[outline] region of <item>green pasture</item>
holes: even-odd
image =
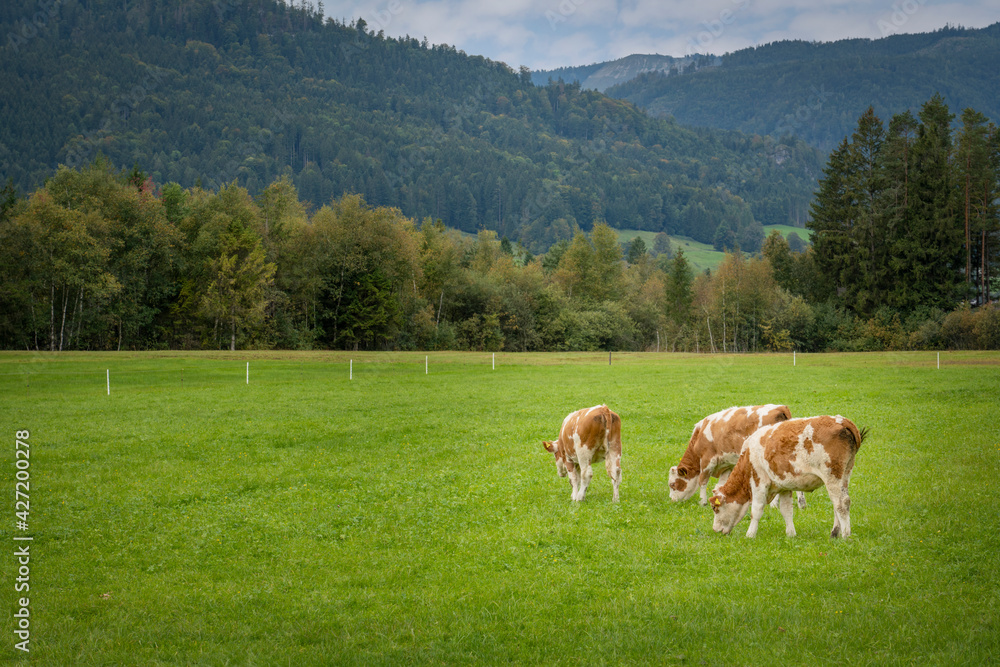
[[[778,230],[786,239],[793,232],[803,240],[808,243],[811,237],[811,230],[790,225],[763,225],[765,236],[770,234],[772,230]]]
[[[725,257],[723,252],[716,251],[712,245],[696,241],[688,237],[671,235],[670,239],[674,253],[678,248],[683,249],[686,258],[696,272],[701,272],[707,269],[715,270]],[[620,243],[628,243],[638,236],[646,243],[647,248],[652,249],[656,232],[623,229],[617,231]],[[790,233],[795,232],[805,241],[809,240],[810,234],[809,230],[798,228],[788,225],[769,225],[763,227],[765,236],[773,230],[778,230],[787,238]]]
[[[30,536],[30,663],[39,665],[620,664],[687,665],[980,665],[1000,663],[1000,495],[994,487],[1000,456],[1000,353],[942,353],[940,369],[934,353],[797,355],[749,355],[613,354],[555,354],[496,354],[450,353],[425,354],[249,353],[0,354],[0,418],[3,453],[0,585],[5,616],[0,653],[7,662],[28,661],[15,647],[15,536]],[[870,429],[851,478],[851,539],[831,540],[831,503],[821,488],[795,516],[798,537],[786,538],[780,513],[768,509],[755,540],[745,539],[746,518],[728,538],[712,533],[710,509],[668,500],[667,469],[678,461],[696,420],[725,406],[785,402],[796,416],[839,413]],[[585,502],[576,505],[540,441],[554,436],[568,411],[604,402],[621,415],[624,454],[620,504],[611,504],[611,484],[600,464]],[[30,430],[30,515],[28,532],[15,529],[15,434]]]
[[[724,253],[715,250],[712,245],[696,241],[688,237],[676,236],[670,236],[671,244],[675,254],[678,248],[682,249],[689,263],[696,272],[700,272],[706,269],[714,270],[724,259]],[[656,233],[647,231],[629,230],[617,230],[620,243],[628,243],[638,236],[646,243],[648,249],[652,249]]]

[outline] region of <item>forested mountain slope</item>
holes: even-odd
[[[615,227],[669,232],[712,243],[722,222],[725,235],[745,238],[744,249],[760,238],[759,223],[803,223],[822,164],[817,152],[800,142],[683,127],[671,120],[653,119],[629,104],[574,85],[533,86],[527,69],[517,73],[502,63],[409,38],[394,39],[369,31],[363,21],[350,25],[322,19],[319,13],[269,0],[65,0],[49,4],[18,0],[0,6],[3,57],[0,62],[0,176],[25,192],[38,187],[61,164],[81,168],[101,152],[120,167],[140,166],[157,182],[217,188],[234,180],[254,194],[282,175],[290,175],[302,198],[317,207],[347,192],[361,193],[370,204],[399,207],[405,215],[420,219],[428,216],[465,231],[492,229],[537,251],[601,219]]]
[[[875,40],[853,39],[827,43],[784,41],[723,55],[720,66],[686,70],[680,75],[651,72],[607,90],[609,95],[634,102],[656,116],[671,116],[681,123],[778,136],[794,135],[827,152],[850,133],[857,118],[871,105],[877,114],[888,116],[905,109],[915,112],[923,102],[938,92],[951,109],[974,108],[993,119],[1000,119],[1000,22],[983,29],[945,28],[932,33],[897,35]]]

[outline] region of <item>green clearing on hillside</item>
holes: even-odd
[[[711,244],[698,242],[688,237],[670,236],[671,243],[675,253],[677,248],[682,248],[689,263],[697,273],[707,269],[715,270],[724,258],[724,253],[716,251]],[[648,249],[652,249],[656,233],[652,232],[635,230],[617,230],[620,242],[625,243],[632,241],[636,236],[641,237],[646,244]]]
[[[0,569],[4,608],[16,610],[14,536],[31,534],[30,613],[33,664],[409,664],[418,663],[807,664],[837,662],[871,664],[996,664],[1000,657],[1000,498],[987,483],[1000,464],[1000,381],[1000,353],[958,353],[920,353],[829,355],[761,356],[618,354],[560,354],[496,355],[447,353],[422,354],[252,353],[0,354],[0,419],[6,439],[2,488],[8,510],[0,535],[9,552]],[[696,420],[728,405],[786,402],[795,416],[838,412],[871,429],[851,476],[851,539],[831,541],[832,510],[824,490],[808,495],[809,507],[795,514],[798,537],[788,540],[778,511],[768,510],[755,540],[744,539],[748,518],[728,538],[713,534],[708,508],[669,502],[666,470],[678,461]],[[612,504],[604,466],[597,467],[586,501],[576,505],[540,441],[554,436],[568,411],[603,402],[622,415],[624,448],[621,504]],[[30,531],[14,530],[15,432],[30,430]],[[13,617],[6,616],[7,659],[15,659]]]
[[[768,225],[763,226],[765,237],[770,234],[772,230],[777,230],[787,239],[790,234],[794,232],[805,242],[809,242],[811,238],[811,230],[803,228],[796,227],[789,225]]]
[[[708,269],[715,270],[724,258],[725,254],[715,250],[711,244],[698,242],[688,237],[678,236],[670,236],[671,242],[675,252],[678,247],[683,249],[685,256],[696,272],[700,272]],[[646,231],[623,229],[617,231],[620,243],[628,243],[638,236],[643,239],[648,249],[652,248],[657,233]],[[790,233],[794,231],[806,242],[809,238],[809,230],[786,225],[771,225],[763,227],[766,236],[775,228],[787,238]]]

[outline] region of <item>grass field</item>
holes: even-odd
[[[675,253],[677,248],[683,249],[685,256],[696,272],[700,272],[706,269],[715,270],[724,258],[724,253],[715,250],[712,245],[696,241],[688,237],[678,236],[670,236]],[[638,236],[646,243],[647,248],[652,249],[656,233],[647,231],[633,230],[617,230],[620,244],[629,242]],[[787,238],[792,231],[796,232],[804,241],[808,241],[810,234],[808,230],[787,225],[771,225],[763,227],[765,236],[773,230],[778,230]]]
[[[803,241],[808,242],[811,237],[811,230],[803,228],[796,227],[789,225],[768,225],[763,227],[765,235],[765,237],[770,234],[772,230],[778,230],[786,239],[793,232],[797,234]]]
[[[702,243],[687,237],[671,236],[671,242],[674,252],[679,248],[683,249],[686,258],[696,272],[700,272],[709,269],[715,270],[724,257],[724,253],[716,251],[711,244]],[[620,243],[629,242],[638,236],[646,243],[648,249],[652,249],[656,233],[647,231],[629,230],[617,230]]]
[[[495,371],[489,354],[431,354],[426,375],[423,354],[356,354],[335,353],[0,354],[0,422],[4,438],[1,580],[6,661],[17,662],[14,612],[20,595],[30,595],[30,662],[41,665],[215,665],[438,664],[977,665],[1000,663],[1000,494],[992,487],[1000,461],[1000,353],[944,353],[938,370],[934,353],[807,355],[716,356],[636,354],[580,354],[497,355]],[[764,402],[787,403],[795,417],[838,412],[871,429],[851,478],[851,539],[831,541],[832,509],[823,489],[808,495],[809,507],[796,513],[797,538],[788,539],[778,511],[767,510],[756,540],[744,539],[748,518],[728,538],[712,533],[710,509],[668,501],[667,469],[678,460],[695,421],[723,407]],[[540,440],[553,437],[568,411],[603,402],[622,415],[623,471],[620,504],[610,503],[611,484],[599,465],[585,501],[576,505]],[[30,530],[15,530],[15,432],[30,430]],[[15,536],[31,535],[30,594],[16,594]]]

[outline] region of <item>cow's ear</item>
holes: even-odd
[[[551,453],[555,453],[555,448],[553,443],[549,441],[543,441],[543,448],[547,451]]]
[[[682,466],[677,466],[676,471],[677,469],[677,475],[680,477],[685,477],[685,479],[688,475],[688,471],[686,467]]]

